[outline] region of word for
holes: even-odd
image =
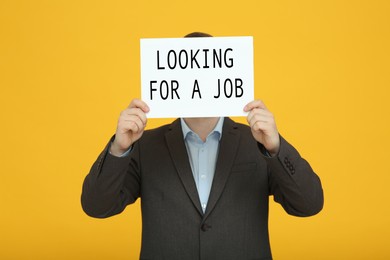
[[[153,100],[154,95],[156,94],[163,100],[172,99],[180,99],[179,90],[179,82],[176,80],[169,80],[171,81],[163,80],[160,82],[153,80],[150,83],[150,100]],[[217,82],[217,94],[212,97],[216,99],[223,96],[227,98],[238,98],[243,96],[244,92],[242,87],[243,83],[242,79],[236,78],[232,80],[228,78],[224,80],[218,79]],[[202,97],[199,86],[197,79],[196,81],[195,79],[191,97],[193,100],[196,94],[200,100]]]
[[[220,49],[207,49],[187,50],[183,49],[178,52],[174,50],[169,50],[165,58],[160,62],[160,51],[157,51],[157,70],[164,70],[167,68],[173,70],[177,68],[183,69],[192,68],[190,69],[199,68],[221,68],[224,66],[227,68],[233,68],[233,58],[228,53],[233,52],[233,48],[228,48],[224,50]]]

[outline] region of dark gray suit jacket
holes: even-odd
[[[141,139],[135,143],[130,156],[122,158],[114,157],[108,153],[108,147],[102,152],[85,179],[81,200],[84,211],[91,216],[101,218],[108,217],[122,212],[127,205],[133,203],[140,197],[142,213],[142,245],[140,259],[189,260],[223,260],[272,259],[268,233],[268,210],[269,196],[273,195],[275,201],[281,204],[287,213],[297,216],[310,216],[319,212],[323,205],[323,194],[320,181],[309,165],[290,144],[281,137],[280,153],[274,158],[265,157],[261,151],[265,148],[255,141],[248,126],[236,123],[226,117],[224,124],[214,178],[206,212],[203,214],[188,157],[179,120],[156,129],[145,131]]]

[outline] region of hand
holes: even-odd
[[[140,139],[143,133],[146,126],[147,120],[146,113],[149,112],[149,108],[146,103],[141,100],[137,99],[133,99],[130,104],[125,110],[121,112],[118,122],[115,137],[110,149],[110,153],[116,156],[119,156],[126,152],[133,143]]]
[[[273,157],[279,152],[280,144],[279,134],[276,125],[273,114],[267,109],[264,103],[260,100],[254,100],[246,105],[244,108],[244,111],[249,113],[247,117],[247,121],[251,128],[253,135],[257,142],[261,143]]]

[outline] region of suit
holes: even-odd
[[[141,139],[134,144],[133,149],[128,157],[120,158],[109,155],[107,146],[92,167],[84,182],[81,200],[84,211],[91,216],[101,218],[108,217],[122,212],[126,206],[141,198],[142,221],[142,243],[140,259],[196,260],[220,260],[272,259],[268,233],[268,208],[269,196],[273,195],[275,201],[281,204],[288,214],[299,216],[310,216],[319,212],[323,205],[323,194],[320,180],[309,165],[287,141],[280,137],[281,143],[278,155],[271,158],[263,155],[264,147],[255,141],[248,126],[236,123],[225,117],[214,178],[206,211],[202,211],[196,186],[192,174],[179,120],[152,130],[145,131]]]

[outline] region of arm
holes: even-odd
[[[264,156],[267,163],[269,171],[269,181],[270,193],[274,195],[274,200],[282,205],[286,212],[292,215],[299,216],[309,216],[318,213],[323,208],[323,191],[319,177],[314,173],[310,166],[300,155],[297,150],[279,135],[273,115],[260,100],[256,100],[249,103],[243,110],[249,112],[247,119],[254,137],[258,143],[261,151],[268,151],[271,157]]]
[[[140,179],[137,161],[138,161],[135,142],[142,136],[146,123],[146,112],[150,110],[145,103],[140,100],[135,99],[130,103],[129,107],[122,112],[119,118],[116,133],[112,139],[100,155],[92,167],[89,174],[85,177],[81,198],[81,203],[84,211],[90,216],[100,218],[108,217],[122,212],[127,205],[134,202],[139,196],[140,184]],[[130,156],[121,157],[122,154],[130,148],[134,143],[134,150]]]
[[[81,198],[82,207],[85,213],[91,217],[102,218],[108,217],[122,212],[127,205],[135,202],[139,195],[139,177],[136,171],[131,171],[129,168],[132,158],[130,156],[122,157],[116,157],[108,152],[111,145],[111,140],[93,165],[89,173],[84,180]]]
[[[321,211],[323,204],[323,192],[321,183],[319,178],[314,172],[307,161],[303,159],[295,148],[287,142],[284,138],[280,136],[280,148],[278,154],[272,157],[265,157],[268,166],[269,174],[269,181],[270,193],[274,195],[274,200],[282,205],[284,209],[288,214],[301,217],[314,215]]]

